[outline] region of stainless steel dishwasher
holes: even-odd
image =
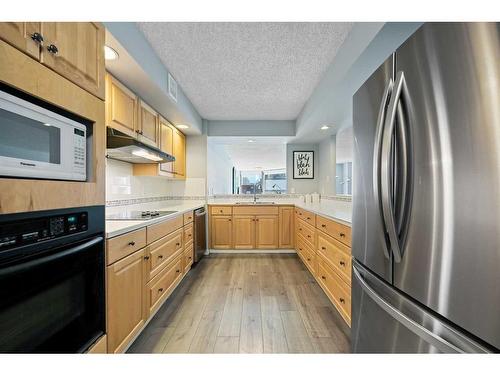
[[[202,258],[205,253],[207,249],[206,242],[206,211],[204,207],[195,210],[194,213],[194,262],[197,263]]]

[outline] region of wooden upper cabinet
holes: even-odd
[[[161,117],[159,119],[159,136],[160,146],[161,150],[171,155],[173,154],[173,137],[174,129],[172,125],[168,121]],[[173,169],[174,163],[170,162],[168,163],[164,163],[160,164],[160,171],[170,174],[173,173]]]
[[[293,207],[279,207],[279,247],[282,248],[292,249],[294,246],[294,213],[295,211]]]
[[[211,219],[211,235],[212,247],[215,249],[230,249],[232,246],[232,216],[213,216]]]
[[[136,95],[112,76],[108,74],[106,76],[106,125],[114,128],[122,132],[131,136],[136,136],[137,124],[137,104],[138,100]]]
[[[279,244],[279,223],[278,216],[272,215],[259,215],[255,217],[256,223],[256,249],[273,249],[278,248]]]
[[[185,135],[177,129],[173,129],[173,154],[176,159],[173,166],[174,172],[177,176],[181,178],[185,177],[186,161],[186,144]]]
[[[36,32],[40,35],[40,23],[34,22],[0,22],[0,38],[15,47],[38,60],[40,56],[40,48],[41,44],[36,39],[40,37],[35,34]]]
[[[107,267],[107,315],[108,353],[121,352],[132,338],[139,332],[145,322],[145,313],[143,308],[144,290],[145,281],[144,276],[144,260],[145,250],[142,249]]]
[[[256,221],[254,216],[244,216],[234,215],[233,218],[233,233],[234,249],[251,249],[255,248],[255,225]]]
[[[153,146],[160,147],[158,138],[159,136],[158,128],[159,122],[159,116],[157,112],[143,101],[139,99],[139,112],[138,116],[139,122],[139,136],[140,140]]]
[[[41,62],[69,80],[103,100],[105,96],[105,85],[104,81],[105,75],[104,49],[105,37],[105,30],[103,25],[99,23],[87,22],[45,22],[41,24],[41,33],[44,39],[42,51],[40,57]]]

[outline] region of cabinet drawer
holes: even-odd
[[[146,285],[148,315],[152,313],[168,296],[175,287],[180,279],[182,278],[182,256],[178,256],[158,275]]]
[[[175,231],[183,226],[183,217],[184,216],[180,215],[176,217],[171,219],[169,219],[164,221],[147,227],[147,243],[149,244]]]
[[[316,222],[316,215],[310,212],[300,208],[296,208],[296,213],[300,219],[301,219],[305,221],[310,224],[310,225],[315,226]]]
[[[144,228],[134,231],[118,236],[111,238],[106,241],[106,264],[109,265],[146,246],[146,230],[147,229]]]
[[[330,299],[349,326],[351,325],[351,289],[320,256],[318,263],[318,281],[323,288]]]
[[[193,257],[194,257],[193,248],[193,244],[191,243],[190,245],[186,246],[186,248],[183,255],[183,260],[184,274],[186,274],[188,272],[192,265],[194,260]]]
[[[211,215],[231,215],[232,213],[232,207],[230,206],[211,206],[210,213],[211,211]]]
[[[188,223],[192,223],[193,221],[194,216],[193,211],[192,211],[185,213],[183,216],[183,221],[184,225],[187,225]]]
[[[279,215],[279,207],[275,206],[243,206],[245,205],[241,206],[233,207],[233,214],[238,215]]]
[[[186,245],[193,242],[193,223],[192,223],[185,226],[184,227],[184,244]]]
[[[164,267],[166,265],[182,251],[182,241],[183,233],[182,229],[178,229],[178,230],[152,243],[146,248],[147,266],[147,270],[146,274],[149,280],[159,273]]]
[[[302,260],[306,266],[313,275],[317,275],[317,266],[316,253],[307,241],[300,235],[299,235],[297,239],[297,251]]]
[[[298,220],[297,223],[297,230],[299,235],[302,235],[305,240],[311,245],[314,250],[315,246],[315,228],[308,224],[302,220]]]
[[[333,268],[334,268],[347,284],[351,285],[351,249],[333,238],[321,233],[318,233],[317,240],[318,245],[317,246],[318,254],[323,257],[326,262]]]
[[[351,248],[351,228],[345,225],[339,223],[333,220],[329,219],[319,216],[317,216],[316,223],[316,227],[323,232],[333,237]]]

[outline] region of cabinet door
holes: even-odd
[[[279,212],[279,248],[285,248],[292,249],[294,246],[294,207],[280,207]]]
[[[114,128],[122,132],[134,137],[136,136],[137,126],[137,106],[138,100],[136,95],[117,80],[109,74],[106,77],[106,125]]]
[[[215,249],[230,249],[232,246],[232,216],[213,216],[211,219],[211,235],[212,247]]]
[[[158,136],[158,121],[159,117],[156,111],[155,111],[140,99],[139,104],[139,134],[141,141],[157,147],[159,146]]]
[[[279,223],[278,216],[272,215],[267,216],[261,215],[263,216],[256,216],[256,249],[273,249],[278,248],[279,242],[278,234],[279,232]]]
[[[143,305],[145,284],[144,273],[144,256],[145,254],[144,249],[138,251],[119,261],[107,267],[107,317],[108,351],[110,353],[121,352],[138,331],[141,329],[145,322]]]
[[[246,216],[234,215],[233,218],[233,229],[234,249],[251,249],[255,248],[255,216]]]
[[[44,38],[44,46],[41,53],[41,62],[69,80],[91,93],[104,100],[105,88],[104,80],[105,76],[104,49],[105,30],[102,24],[90,22],[47,22],[41,24],[41,32]]]
[[[185,156],[186,150],[185,141],[185,137],[183,133],[176,129],[173,129],[173,154],[176,159],[174,163],[174,173],[179,177],[185,177],[185,165],[186,161]]]
[[[172,125],[168,123],[168,121],[160,117],[159,125],[160,129],[160,146],[161,150],[171,155],[173,154],[173,129]],[[160,170],[169,173],[173,173],[173,168],[174,162],[170,162],[168,163],[164,163],[160,164]]]
[[[32,40],[33,33],[40,33],[40,23],[32,22],[0,22],[0,38],[23,52],[32,56],[36,59],[39,59],[40,53],[40,44],[33,39]]]

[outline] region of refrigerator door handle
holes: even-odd
[[[373,190],[374,198],[377,203],[380,212],[382,212],[382,204],[380,194],[380,182],[381,180],[380,171],[382,138],[387,110],[392,90],[393,90],[393,81],[391,77],[386,86],[380,106],[376,125],[375,144],[373,158]],[[386,258],[390,259],[389,251],[388,251],[386,243],[385,236],[382,236],[381,242],[384,243],[383,251]],[[385,223],[383,215],[381,213],[381,220],[385,228]]]
[[[398,72],[395,82],[393,92],[391,96],[384,125],[382,140],[381,163],[381,193],[382,211],[385,225],[394,259],[398,264],[401,260],[402,256],[395,220],[393,203],[391,198],[392,182],[391,159],[391,146],[394,130],[394,126],[399,102],[405,81],[404,72]]]
[[[365,293],[381,308],[388,314],[415,334],[444,353],[464,353],[463,350],[425,328],[408,317],[388,303],[372,288],[370,286],[361,275],[353,263],[352,271],[355,278]]]

